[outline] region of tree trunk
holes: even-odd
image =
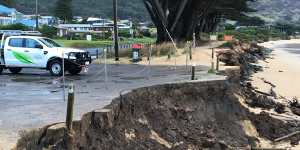
[[[179,42],[182,41],[192,40],[193,36],[193,33],[197,33],[196,35],[201,32],[211,32],[214,28],[214,23],[213,19],[210,19],[208,14],[210,13],[209,10],[217,0],[212,0],[208,1],[204,0],[144,0],[144,2],[153,22],[157,28],[157,43],[161,43],[171,41],[171,37],[175,41]],[[168,31],[171,35],[169,37]],[[196,37],[199,38],[199,36]]]

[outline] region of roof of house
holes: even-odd
[[[0,14],[8,14],[17,13],[22,14],[19,12],[14,8],[10,8],[6,6],[2,5],[0,5]]]
[[[61,28],[72,28],[77,27],[75,28],[82,27],[87,27],[88,28],[92,26],[89,24],[59,24],[58,27]]]

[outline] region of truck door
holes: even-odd
[[[5,44],[4,50],[4,54],[5,62],[8,67],[26,67],[30,66],[33,62],[32,58],[25,53],[24,50],[24,38],[9,38],[6,45]]]
[[[47,62],[47,61],[46,57],[47,53],[44,53],[43,47],[44,48],[40,42],[34,39],[26,38],[24,44],[25,44],[24,49],[24,53],[31,57],[32,63],[28,64],[32,67],[41,68],[46,68]]]

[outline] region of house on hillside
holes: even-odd
[[[51,26],[55,24],[56,22],[56,18],[53,16],[39,16],[38,22],[39,20],[39,25],[46,25]],[[35,22],[36,16],[34,15],[24,15],[24,19],[27,20],[32,20],[34,21],[34,25],[36,21]]]
[[[19,23],[23,24],[30,27],[34,27],[36,26],[35,19],[29,18],[28,18],[22,13],[18,11],[14,8],[10,8],[3,5],[0,5],[0,25],[7,25]]]
[[[113,30],[114,24],[110,21],[105,19],[101,19],[99,23],[85,24],[60,24],[57,26],[58,32],[58,36],[63,37],[69,37],[75,34],[75,35],[82,34],[97,34],[103,36],[105,35],[102,35],[109,32],[113,32]],[[132,26],[122,23],[118,22],[118,29],[123,31],[127,31],[129,32],[132,28]],[[93,20],[96,21],[96,20],[97,19]],[[97,23],[99,21],[98,19]]]
[[[12,24],[13,21],[11,17],[4,15],[0,14],[0,25],[7,25]]]
[[[104,19],[95,17],[90,17],[87,19],[87,23],[90,24],[104,24],[102,25],[107,24],[113,23],[113,21],[108,19]]]
[[[88,24],[60,24],[57,26],[58,32],[58,36],[63,37],[68,36],[73,33],[88,33],[92,31],[92,25]]]
[[[12,24],[16,22],[22,18],[23,16],[23,14],[19,12],[15,9],[13,8],[9,8],[3,5],[0,5],[0,25],[7,25]]]

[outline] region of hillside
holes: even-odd
[[[92,16],[111,17],[112,15],[112,0],[73,0],[73,5],[74,15],[83,16]],[[120,0],[118,1],[119,7],[119,17],[122,18],[130,18],[142,20],[146,20],[149,18],[145,8],[142,0]],[[35,0],[15,0],[16,6],[18,10],[26,14],[31,14],[35,12],[35,9],[31,9],[35,7]],[[56,0],[39,0],[39,8],[42,14],[46,15],[53,14],[53,12],[55,5]]]
[[[259,11],[251,15],[259,16],[268,22],[288,22],[295,23],[300,22],[300,8],[297,7],[300,6],[300,0],[258,0],[257,2],[249,4],[254,8]],[[74,15],[85,16],[91,16],[112,17],[112,0],[73,0]],[[149,17],[142,0],[119,0],[119,16],[122,18],[130,18],[142,20],[149,20]],[[27,14],[32,14],[36,10],[32,9],[35,5],[35,0],[15,0],[17,9]],[[40,4],[39,3],[40,10],[42,14],[52,14],[56,0],[39,0]]]
[[[259,11],[251,15],[254,15],[260,17],[267,22],[276,22],[295,23],[299,23],[300,21],[300,10],[299,5],[300,7],[300,1],[298,0],[259,0],[256,2],[251,4],[251,6],[257,10]]]

